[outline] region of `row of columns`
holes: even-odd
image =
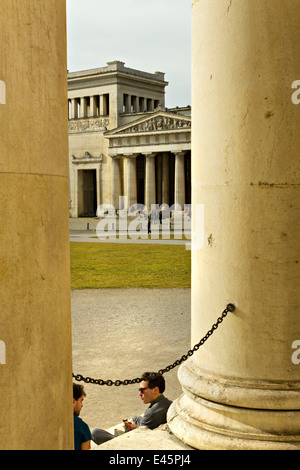
[[[161,172],[159,172],[156,179],[156,171],[155,158],[157,154],[153,153],[145,155],[145,183],[144,204],[149,211],[151,208],[151,204],[159,203],[156,199],[156,181],[158,181],[158,188],[161,192],[158,198],[162,201],[162,206],[169,205],[169,154],[164,152],[161,156],[162,160]],[[124,172],[124,194],[127,198],[127,209],[134,204],[142,202],[137,200],[137,176],[136,159],[137,155],[131,155],[129,156],[124,156],[125,163]],[[174,197],[174,203],[180,206],[182,211],[184,209],[185,199],[185,169],[184,160],[185,152],[178,152],[173,154],[175,155]],[[112,159],[112,181],[113,187],[112,189],[113,199],[112,203],[114,207],[118,207],[118,198],[121,193],[120,170],[120,158],[116,157]]]
[[[69,119],[85,118],[90,117],[104,116],[109,114],[109,94],[103,94],[101,95],[95,95],[87,97],[73,98],[69,100]]]
[[[125,113],[138,112],[143,112],[152,111],[158,107],[161,104],[159,100],[155,99],[135,96],[134,95],[124,94],[123,97],[123,110]]]

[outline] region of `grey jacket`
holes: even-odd
[[[162,424],[166,423],[167,410],[172,403],[172,401],[168,400],[164,395],[160,395],[154,402],[152,402],[145,412],[143,416],[135,416],[131,419],[139,426],[145,426],[151,429],[155,429]]]

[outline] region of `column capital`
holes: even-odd
[[[176,156],[186,156],[184,155],[188,152],[186,151],[172,151],[172,153]]]
[[[139,154],[140,153],[137,153],[133,154],[125,154],[121,155],[125,158],[130,159],[135,159]]]
[[[146,157],[153,157],[157,156],[158,153],[156,152],[157,153],[153,152],[148,152],[150,153],[144,153],[142,154]]]

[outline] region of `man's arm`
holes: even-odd
[[[91,446],[91,441],[87,441],[81,444],[81,450],[90,450]]]

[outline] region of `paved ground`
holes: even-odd
[[[72,291],[73,373],[104,379],[121,380],[139,377],[145,371],[157,371],[174,362],[190,349],[190,289],[102,289],[94,290]],[[138,396],[138,385],[112,387],[84,384],[87,394],[81,416],[91,428],[97,426],[105,429],[120,423],[124,418],[143,413],[146,407]],[[174,401],[181,393],[181,387],[177,378],[178,367],[165,374],[167,385],[165,395]]]
[[[118,226],[119,220],[116,218],[116,231],[111,233],[110,238],[102,238],[98,236],[97,225],[99,223],[99,219],[95,218],[69,218],[70,236],[70,241],[75,242],[104,243],[125,243],[130,244],[134,243],[147,244],[167,244],[186,245],[187,249],[190,249],[191,242],[190,241],[190,221],[185,222],[178,226],[180,231],[175,231],[175,235],[173,238],[174,232],[174,224],[171,224],[171,228],[170,232],[162,232],[162,226],[155,226],[157,230],[160,230],[160,234],[164,233],[164,238],[158,239],[158,232],[152,234],[152,238],[146,239],[138,238],[138,240],[133,239],[139,237],[139,232],[133,231],[134,235],[128,233],[129,237],[128,239],[118,239],[119,233]],[[126,231],[119,232],[124,236],[126,235]],[[172,234],[172,239],[170,239],[170,234]]]

